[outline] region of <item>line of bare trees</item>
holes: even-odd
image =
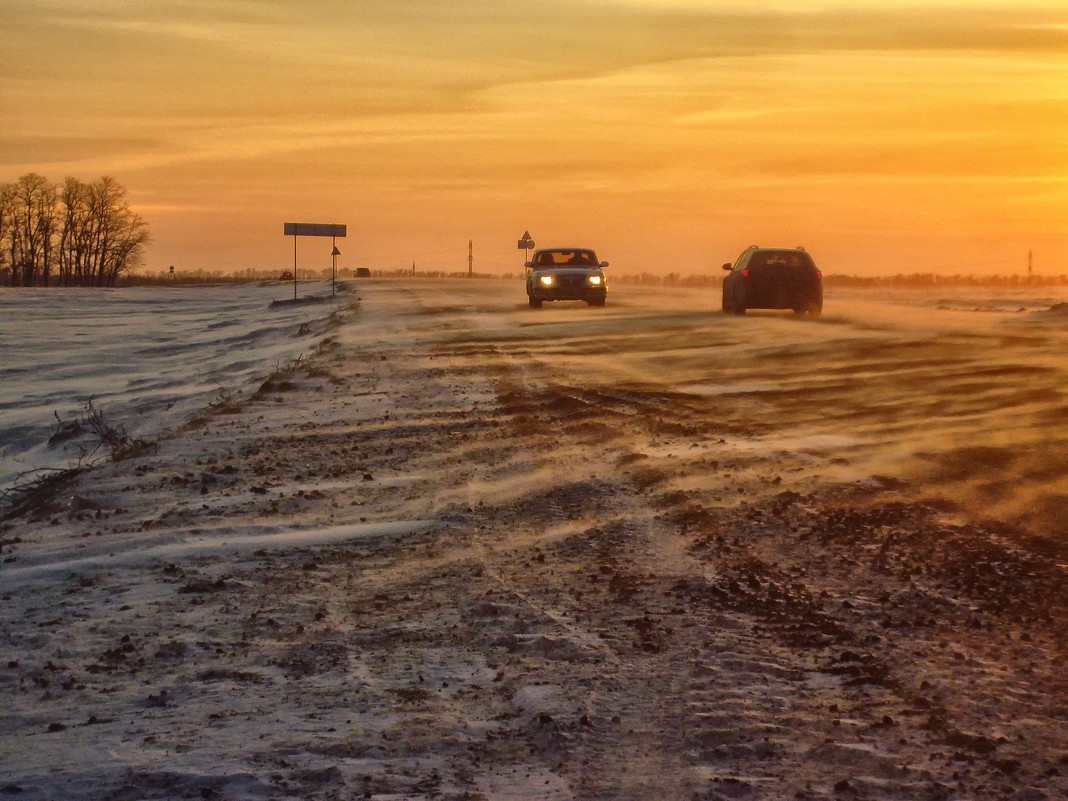
[[[129,208],[126,189],[109,176],[87,183],[68,176],[62,185],[53,184],[39,174],[29,173],[12,183],[0,184],[0,284],[16,287],[49,286],[114,286],[118,277],[140,264],[150,238],[146,222]]]

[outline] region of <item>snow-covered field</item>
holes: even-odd
[[[29,799],[483,799],[1059,799],[1068,795],[1068,315],[1053,294],[832,293],[818,322],[773,312],[724,317],[714,290],[617,286],[604,310],[560,303],[529,311],[519,281],[371,280],[341,305],[343,321],[300,343],[308,360],[233,390],[236,397],[129,457],[99,465],[0,526],[0,794]]]
[[[113,289],[34,289],[0,290],[0,491],[20,474],[42,468],[64,468],[79,461],[88,437],[70,435],[89,402],[115,426],[121,425],[130,437],[150,436],[183,421],[211,403],[237,392],[315,346],[334,303],[270,305],[274,300],[293,300],[292,283],[203,287],[152,287]],[[330,284],[304,283],[299,297],[330,296]],[[62,422],[68,424],[49,448],[48,442]]]

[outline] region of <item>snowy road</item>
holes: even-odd
[[[312,360],[268,382],[241,406],[203,418],[146,454],[97,468],[31,516],[0,524],[3,646],[0,676],[6,723],[0,738],[0,791],[25,798],[432,799],[781,799],[1059,798],[1068,793],[1068,702],[1065,571],[1066,317],[1053,312],[976,312],[860,296],[831,298],[819,322],[772,313],[725,317],[712,290],[619,286],[604,310],[566,303],[531,312],[516,281],[410,281],[368,282],[349,322],[324,336]]]

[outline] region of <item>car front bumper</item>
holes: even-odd
[[[565,288],[564,287],[535,287],[527,293],[532,299],[543,301],[568,300],[602,300],[606,298],[607,292],[606,287]]]
[[[554,281],[550,284],[542,284],[541,277],[536,275],[528,285],[527,293],[532,299],[542,301],[565,300],[576,300],[597,301],[606,299],[607,289],[603,277],[598,285],[590,283],[590,273],[574,274],[564,274],[553,275]]]

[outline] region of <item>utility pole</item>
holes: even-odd
[[[1029,250],[1028,259],[1028,281],[1029,285],[1032,281],[1033,263],[1033,251]]]
[[[471,277],[473,276],[473,240],[469,240],[469,258],[468,256],[469,265],[468,276]]]

